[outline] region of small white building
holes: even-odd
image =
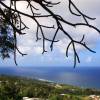
[[[59,94],[62,96],[67,95],[65,94]]]
[[[94,95],[90,95],[89,97],[94,100],[100,100],[100,96]]]
[[[43,100],[39,98],[35,98],[23,97],[23,100]]]
[[[93,99],[95,98],[95,95],[90,95],[89,97]]]

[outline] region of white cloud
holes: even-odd
[[[33,51],[35,54],[41,54],[43,50],[43,48],[42,47],[38,47],[38,46],[34,48]]]
[[[87,57],[86,61],[87,63],[91,63],[93,59],[90,55],[89,57]]]
[[[22,52],[27,52],[31,51],[36,53],[37,54],[41,53],[42,51],[42,44],[41,40],[39,43],[34,43],[36,42],[32,39],[37,39],[33,37],[35,37],[36,29],[36,24],[33,22],[32,24],[32,20],[27,19],[29,18],[23,17],[24,22],[31,28],[27,31],[27,34],[24,38],[24,36],[20,39],[19,46],[20,50],[22,50]],[[67,32],[69,32],[69,34],[77,40],[81,40],[81,39],[84,33],[86,35],[85,40],[88,45],[88,46],[92,47],[95,46],[97,40],[99,36],[98,36],[97,32],[89,28],[81,26],[81,27],[74,28],[69,26],[65,26],[63,23],[63,25]],[[98,24],[99,15],[100,17],[99,13],[100,15],[100,10],[97,10],[100,8],[99,3],[100,5],[100,0],[80,0],[82,1],[78,0],[73,0],[73,1],[79,8],[80,9],[85,13],[89,15],[94,17],[97,16],[98,16],[98,19],[95,21],[91,21],[91,24],[94,25],[99,26],[100,24],[99,22]],[[70,12],[68,12],[68,0],[60,0],[59,1],[61,1],[61,4],[59,5],[57,5],[53,8],[49,8],[52,10],[56,13],[59,14],[65,18],[66,18],[66,20],[70,21],[75,22],[79,20],[80,21],[82,21],[83,20],[77,17],[71,16]],[[69,42],[70,42],[68,38],[63,34],[63,36],[61,32],[58,33],[60,34],[56,37],[60,39],[60,41],[56,46],[61,53],[65,53],[66,52],[66,48]],[[51,18],[47,19],[45,18],[41,18],[43,19],[39,19],[41,23],[41,24],[48,25],[53,26],[51,25],[55,24],[55,21]],[[18,7],[18,8],[20,11],[24,11],[26,13],[30,14],[32,13],[28,10],[29,9],[25,10],[26,6],[26,3],[24,2],[19,3],[21,2],[17,3]],[[53,31],[49,29],[50,30],[44,30],[46,37],[52,38],[54,34],[54,31]],[[76,47],[78,51],[84,50],[82,46],[78,45]],[[42,9],[39,9],[41,10],[37,12],[47,13]],[[70,48],[69,53],[72,54],[72,48]],[[49,47],[48,42],[46,45],[47,49]],[[52,0],[52,2],[59,2],[57,1],[59,0],[54,0],[54,1]],[[37,6],[36,2],[34,5]],[[37,7],[41,8],[40,6]],[[9,2],[7,0],[5,1]]]
[[[18,47],[21,52],[23,53],[27,53],[31,51],[31,47],[27,46],[20,46]]]

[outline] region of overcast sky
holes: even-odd
[[[70,49],[68,58],[66,58],[65,53],[66,47],[69,41],[67,37],[64,36],[64,34],[59,32],[58,36],[57,37],[60,41],[54,46],[54,50],[55,51],[51,52],[49,47],[50,45],[51,44],[47,42],[46,44],[46,48],[48,52],[43,55],[41,54],[42,52],[42,41],[38,42],[34,41],[36,40],[35,36],[36,28],[36,24],[31,22],[33,21],[27,18],[23,18],[24,22],[31,28],[26,32],[29,33],[24,36],[18,37],[18,43],[19,49],[23,52],[29,54],[26,56],[22,57],[22,56],[18,54],[17,57],[18,66],[32,67],[37,66],[60,66],[58,67],[65,66],[73,66],[73,51]],[[92,67],[99,66],[100,64],[100,60],[99,62],[100,56],[100,37],[98,33],[94,30],[87,27],[79,26],[81,27],[73,28],[67,25],[66,27],[63,23],[63,25],[66,31],[69,32],[71,36],[78,40],[81,40],[83,34],[85,34],[85,40],[89,47],[96,51],[96,54],[94,54],[86,50],[81,46],[79,45],[77,46],[77,50],[79,53],[79,55],[81,62],[82,63],[78,64],[76,65],[80,67],[83,66],[88,66]],[[88,21],[93,25],[94,25],[100,29],[100,0],[73,0],[73,1],[81,11],[88,15],[96,18],[96,20],[92,21]],[[72,16],[68,10],[68,0],[59,0],[62,2],[58,5],[52,8],[51,10],[65,18],[65,19],[74,23],[77,22],[81,22],[83,21],[82,18]],[[4,60],[0,59],[0,67],[5,66],[15,66],[13,59],[13,55],[11,58],[12,59],[7,59],[3,61]],[[55,21],[51,18],[46,19],[42,18],[43,19],[37,19],[40,20],[41,24],[45,25],[45,24],[51,26],[55,24]],[[21,11],[23,11],[30,14],[30,11],[26,9],[26,3],[24,2],[19,2],[17,8],[18,9]],[[53,34],[54,36],[54,31],[49,29],[50,30],[44,30],[46,37],[48,37],[52,38]],[[46,13],[41,7],[36,4],[35,5],[41,10],[37,11],[42,13],[42,14]],[[53,2],[57,2],[58,0],[52,0]],[[8,0],[6,2],[6,4],[9,4]]]

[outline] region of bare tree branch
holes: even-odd
[[[48,41],[51,43],[50,47],[52,52],[54,45],[54,43],[58,42],[60,40],[56,40],[57,35],[60,30],[65,36],[67,36],[70,40],[70,42],[66,48],[66,54],[67,58],[69,54],[68,52],[71,45],[74,53],[74,67],[76,66],[77,62],[80,63],[80,59],[77,51],[76,44],[82,46],[86,49],[90,51],[90,52],[97,53],[94,51],[89,47],[87,45],[84,41],[85,35],[83,35],[82,39],[80,41],[76,41],[64,28],[62,24],[63,23],[72,27],[75,28],[78,26],[86,26],[97,31],[100,35],[100,30],[96,27],[90,24],[89,21],[90,20],[94,20],[97,18],[93,18],[83,13],[78,8],[72,0],[68,0],[69,4],[68,8],[71,14],[77,17],[83,18],[84,22],[77,23],[73,23],[68,21],[65,19],[60,15],[55,14],[51,9],[50,11],[50,7],[52,7],[56,5],[60,4],[60,2],[54,2],[43,0],[10,0],[10,6],[6,5],[3,1],[5,0],[1,0],[0,2],[0,6],[4,6],[2,7],[4,8],[0,7],[0,14],[2,22],[5,20],[8,25],[12,27],[13,31],[14,45],[14,60],[16,65],[17,65],[16,58],[16,51],[18,51],[22,56],[27,54],[25,54],[21,53],[18,48],[17,45],[17,34],[22,35],[27,34],[22,32],[24,31],[22,30],[29,29],[29,28],[23,21],[21,16],[25,16],[33,20],[37,25],[36,37],[36,41],[39,41],[41,38],[43,42],[43,53],[47,51],[45,47],[45,42]],[[18,10],[17,7],[16,2],[20,2],[21,1],[25,1],[27,4],[27,8],[31,10],[32,15],[28,14]],[[53,18],[55,20],[56,24],[56,25],[51,26],[45,25],[41,25],[37,18]],[[45,36],[45,32],[44,32],[43,28],[52,29],[56,30],[52,39],[50,39]],[[33,12],[36,11],[40,10],[34,5],[33,1],[34,2],[40,5],[48,14],[47,15],[43,15],[40,13]],[[73,7],[76,11],[76,12],[71,8]],[[57,24],[57,28],[55,29],[55,27]],[[39,34],[41,34],[41,37],[39,37]],[[6,12],[4,11],[5,9],[6,11]],[[2,44],[1,42],[0,43],[1,44]],[[0,46],[1,48],[1,45]]]

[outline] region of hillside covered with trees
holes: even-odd
[[[73,86],[69,85],[53,83],[54,82],[40,81],[40,80],[24,78],[15,76],[7,76],[1,75],[0,78],[0,100],[21,100],[24,98],[22,97],[36,98],[40,98],[40,100],[91,100],[89,96],[92,95],[98,95],[98,96],[100,95],[100,91],[99,90],[91,89],[86,89]]]

